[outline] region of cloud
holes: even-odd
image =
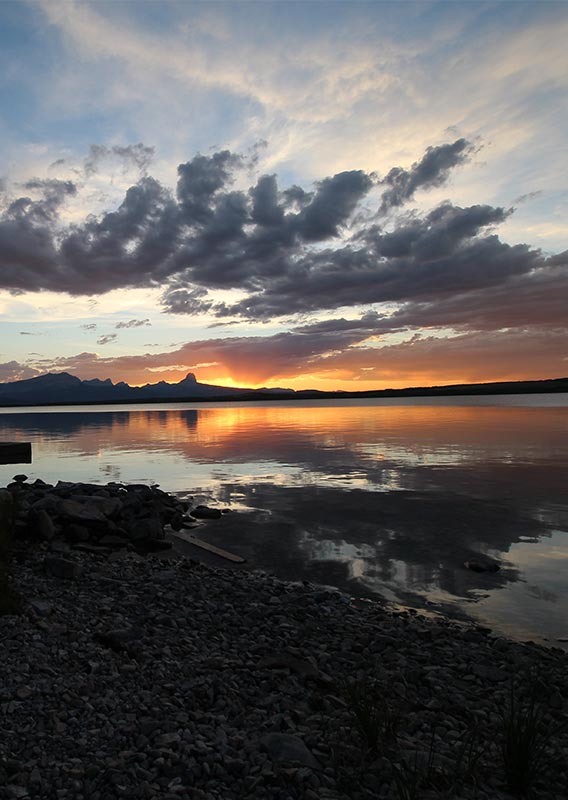
[[[143,319],[141,320],[133,319],[126,322],[118,322],[115,326],[116,329],[126,329],[142,327],[151,326],[151,323],[149,319]]]
[[[86,331],[94,331],[98,328],[96,323],[87,323],[79,326],[82,329]]]
[[[83,163],[83,167],[86,177],[89,177],[98,171],[101,162],[111,159],[118,159],[123,165],[124,170],[133,167],[139,170],[142,175],[146,175],[148,168],[154,157],[155,151],[154,147],[144,145],[143,143],[122,146],[116,145],[110,147],[103,145],[93,144],[90,146],[89,153]]]
[[[451,143],[435,147],[428,147],[421,161],[413,163],[409,171],[399,167],[392,168],[381,183],[389,188],[384,192],[380,209],[380,214],[385,214],[391,209],[402,205],[413,198],[418,189],[428,189],[441,186],[445,183],[452,169],[468,160],[473,150],[472,144],[463,137]]]
[[[163,302],[169,313],[178,314],[197,314],[204,313],[211,308],[212,303],[205,300],[208,294],[207,290],[200,288],[190,289],[182,289],[173,287],[165,292],[162,296]]]
[[[98,345],[104,345],[113,342],[117,340],[118,336],[117,334],[107,334],[109,335],[105,335],[101,336],[96,340]]]
[[[35,377],[40,374],[40,371],[34,368],[24,365],[19,364],[17,361],[13,360],[12,361],[0,363],[0,382],[11,382]]]
[[[545,279],[552,266],[539,252],[524,245],[512,246],[502,242],[493,234],[480,236],[482,229],[504,220],[510,212],[487,206],[474,206],[464,209],[445,203],[423,217],[404,222],[392,232],[385,232],[373,225],[339,248],[325,248],[287,263],[279,275],[236,303],[219,309],[219,313],[229,316],[238,315],[253,319],[268,319],[288,314],[301,314],[368,304],[401,303],[459,296],[475,290],[485,290],[488,301],[496,286],[509,286],[512,292],[516,288],[515,278],[534,272]]]
[[[459,206],[447,200],[425,211],[399,211],[418,189],[442,185],[455,167],[467,161],[473,146],[463,138],[429,149],[410,169],[392,169],[382,181],[361,170],[347,170],[322,179],[308,190],[297,186],[280,187],[275,174],[262,175],[246,190],[234,188],[242,183],[245,158],[226,149],[179,164],[175,194],[148,174],[128,188],[118,208],[65,226],[58,219],[58,208],[76,190],[73,182],[30,180],[25,186],[39,197],[8,198],[0,220],[0,285],[12,291],[51,290],[77,295],[102,294],[114,288],[161,286],[163,310],[176,314],[208,314],[227,324],[239,319],[262,321],[343,309],[385,308],[394,304],[400,326],[441,325],[475,328],[478,318],[495,329],[518,325],[522,306],[529,324],[547,325],[546,306],[556,310],[565,293],[567,262],[563,254],[547,257],[529,245],[503,243],[494,228],[508,221],[515,210],[486,204]],[[219,301],[216,290],[238,290],[237,299]],[[397,213],[384,225],[379,214],[386,207]],[[149,322],[132,319],[115,327],[136,327]],[[531,311],[528,298],[532,290],[538,299]]]
[[[439,384],[499,380],[543,379],[566,374],[566,336],[564,327],[528,332],[523,328],[495,331],[477,331],[441,336],[412,335],[404,341],[393,343],[381,341],[380,334],[388,330],[388,319],[364,314],[358,321],[341,318],[299,327],[293,330],[268,336],[244,336],[188,342],[169,352],[129,356],[103,357],[95,353],[83,353],[42,362],[41,371],[69,371],[84,379],[98,377],[103,373],[115,381],[122,380],[137,384],[154,381],[158,372],[166,381],[180,381],[191,364],[199,380],[212,383],[229,381],[234,385],[293,385],[298,374],[303,376],[302,385],[334,387],[341,381],[360,381],[358,388]]]

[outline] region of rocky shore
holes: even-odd
[[[286,583],[257,572],[214,568],[176,554],[142,555],[140,543],[164,542],[164,525],[190,525],[195,511],[155,487],[27,484],[22,475],[4,491],[18,498],[19,518],[9,580],[21,599],[20,613],[0,616],[0,798],[88,799],[163,798],[186,800],[284,800],[476,798],[497,800],[530,790],[536,799],[568,797],[567,770],[568,655],[556,649],[512,642],[483,629],[363,602],[305,583]],[[534,729],[534,737],[523,751],[520,733]]]

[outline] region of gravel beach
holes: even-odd
[[[535,757],[517,794],[531,790],[533,798],[567,798],[568,656],[561,650],[494,637],[489,630],[352,599],[338,592],[303,583],[285,583],[261,572],[215,568],[175,553],[144,556],[127,547],[99,547],[65,539],[65,513],[80,514],[70,497],[88,497],[89,487],[66,484],[25,489],[22,481],[7,490],[20,496],[20,528],[36,502],[52,508],[53,535],[17,537],[10,569],[10,584],[22,599],[20,613],[0,616],[0,798],[166,798],[186,800],[381,798],[509,798],[515,777],[502,755],[516,720],[517,734],[532,712],[536,743],[517,767],[517,773]],[[91,486],[92,492],[110,500],[118,490]],[[97,521],[99,538],[108,536]]]

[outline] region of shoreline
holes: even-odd
[[[57,577],[46,570],[45,561],[54,556],[45,542],[32,551],[15,550],[12,585],[26,600],[22,614],[0,617],[2,749],[0,783],[12,787],[6,797],[169,797],[235,800],[242,797],[295,798],[397,798],[396,775],[424,758],[433,744],[439,780],[459,784],[459,797],[508,798],[503,769],[499,767],[500,711],[506,709],[511,685],[523,703],[534,689],[546,724],[557,725],[566,718],[568,691],[568,657],[560,650],[493,637],[486,629],[369,604],[355,604],[340,593],[283,581],[255,572],[213,568],[181,556],[144,557],[127,551],[110,557],[77,551],[72,557],[77,570],[73,578]],[[385,732],[376,751],[369,751],[345,687],[376,697],[383,714],[400,717],[396,732]],[[551,765],[547,767],[533,797],[552,798],[565,791],[565,770],[553,765],[568,744],[566,729],[552,740]],[[485,746],[479,774],[473,783],[456,760],[459,745],[476,731],[482,733],[477,746]]]
[[[542,730],[550,733],[544,761],[533,778],[533,798],[566,797],[568,655],[561,650],[495,636],[486,628],[350,600],[346,595],[308,584],[281,581],[266,573],[212,567],[170,551],[146,557],[122,548],[103,552],[72,549],[56,535],[49,540],[16,539],[11,568],[11,584],[23,599],[21,614],[0,616],[0,787],[0,797],[76,798],[159,797],[187,800],[239,800],[243,798],[326,800],[402,799],[403,786],[420,785],[416,798],[455,797],[488,800],[511,798],[500,756],[504,739],[502,715],[510,712],[511,699],[524,709],[535,695]],[[377,720],[373,729],[362,725],[365,717]]]

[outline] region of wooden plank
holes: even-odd
[[[204,541],[196,537],[191,534],[180,531],[171,530],[170,533],[184,541],[194,545],[199,548],[203,549],[220,557],[235,563],[245,563],[245,559],[242,557]]]
[[[32,463],[32,454],[31,443],[23,442],[0,442],[0,464]]]

